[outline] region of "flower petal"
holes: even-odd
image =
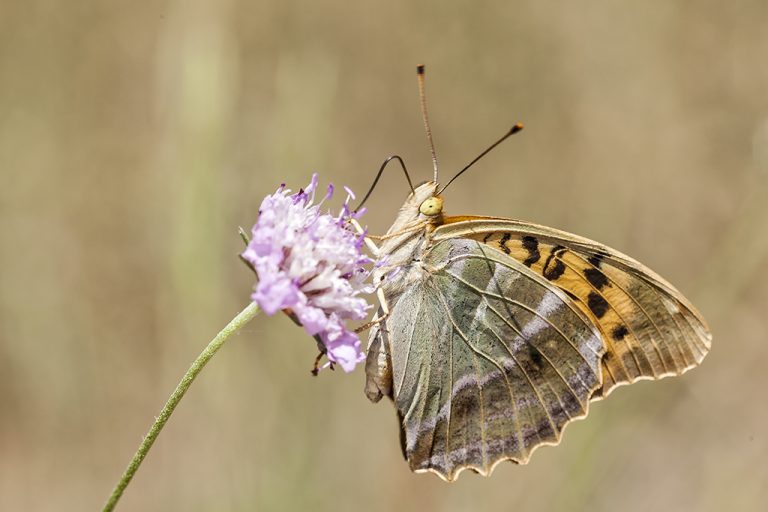
[[[294,306],[299,299],[299,289],[291,280],[281,276],[270,276],[265,279],[260,280],[252,297],[254,301],[258,303],[260,308],[268,315],[272,315],[278,311]]]
[[[259,279],[252,297],[267,314],[271,315],[280,310],[291,308],[299,321],[310,335],[318,335],[326,347],[329,360],[338,363],[346,371],[351,371],[364,357],[358,336],[346,328],[344,322],[349,319],[364,319],[371,306],[362,295],[371,293],[374,287],[366,282],[370,275],[369,265],[375,262],[362,252],[364,237],[352,230],[350,220],[359,217],[363,212],[351,212],[348,205],[354,194],[346,186],[347,197],[338,215],[320,211],[319,205],[313,204],[318,184],[318,174],[314,174],[306,187],[293,194],[283,186],[262,201],[257,222],[252,231],[253,236],[242,256],[255,269]],[[331,198],[334,186],[330,185],[321,203]]]

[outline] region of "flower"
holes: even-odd
[[[374,262],[362,250],[364,235],[357,234],[350,228],[350,220],[361,215],[350,210],[348,205],[354,194],[345,187],[348,195],[338,216],[320,212],[320,206],[333,195],[333,186],[329,185],[326,195],[318,205],[313,204],[319,178],[314,174],[308,186],[293,195],[283,184],[274,194],[265,197],[259,210],[259,217],[252,230],[252,237],[241,257],[253,266],[259,278],[251,298],[270,316],[281,310],[292,313],[310,335],[317,336],[325,347],[329,361],[337,363],[349,373],[364,357],[358,336],[346,327],[345,321],[364,319],[371,307],[361,295],[371,293],[374,287],[365,284],[371,272],[366,267]]]

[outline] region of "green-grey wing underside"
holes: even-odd
[[[473,240],[453,239],[437,243],[423,258],[424,275],[388,304],[390,315],[372,334],[372,347],[388,346],[368,358],[391,354],[391,389],[384,392],[392,396],[402,423],[404,453],[414,471],[433,471],[446,480],[453,480],[463,468],[489,475],[496,463],[505,459],[524,464],[538,445],[557,444],[566,423],[586,415],[591,395],[602,386],[600,365],[605,349],[598,330],[564,293],[520,263],[497,250]]]

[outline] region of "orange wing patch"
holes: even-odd
[[[548,280],[572,298],[574,302],[595,324],[601,332],[607,350],[602,362],[603,372],[603,388],[595,393],[596,398],[607,395],[615,386],[631,383],[644,378],[654,379],[669,375],[677,375],[694,365],[709,349],[697,343],[698,337],[696,331],[676,302],[664,296],[645,281],[604,261],[604,254],[579,251],[542,240],[533,236],[496,232],[469,236],[509,255]]]

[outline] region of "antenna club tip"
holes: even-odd
[[[419,64],[418,66],[417,64],[417,74],[420,75],[424,75],[425,71],[425,67],[423,64]]]
[[[523,123],[518,122],[512,127],[510,131],[511,133],[515,133],[521,131],[524,127]]]

